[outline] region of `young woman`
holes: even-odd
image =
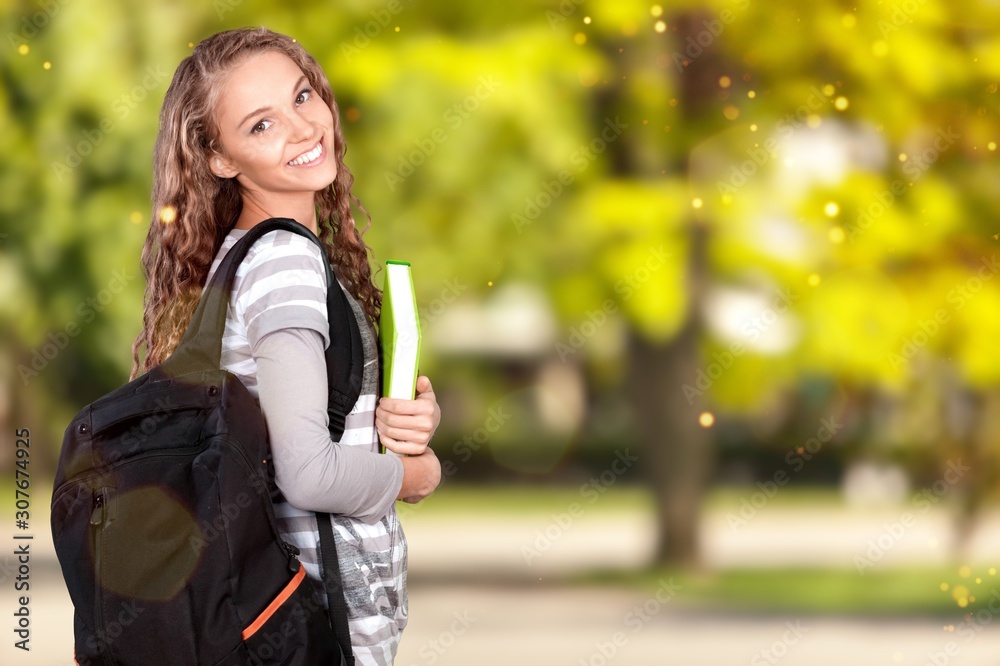
[[[239,267],[227,317],[221,365],[238,376],[261,404],[272,445],[277,484],[287,502],[276,505],[282,537],[300,548],[302,561],[322,600],[326,600],[317,563],[317,512],[332,512],[356,663],[366,666],[391,664],[407,618],[406,545],[394,508],[394,499],[416,502],[430,494],[440,481],[440,464],[428,445],[441,417],[429,378],[418,377],[416,400],[377,399],[378,367],[374,327],[380,311],[382,293],[373,284],[366,247],[351,215],[352,201],[368,216],[351,192],[353,178],[343,161],[345,149],[338,109],[325,74],[315,60],[293,39],[261,28],[226,31],[206,39],[179,65],[164,100],[154,155],[153,218],[141,257],[147,284],[142,329],[133,346],[133,377],[168,358],[184,333],[203,288],[226,253],[250,227],[272,217],[293,218],[322,239],[338,284],[327,284],[319,248],[307,238],[280,229],[260,237]],[[325,290],[344,288],[363,335],[365,364],[362,394],[348,418],[341,441],[330,441],[324,351],[330,342]],[[377,453],[380,440],[388,449],[405,457]],[[139,360],[140,346],[147,347],[143,364]]]

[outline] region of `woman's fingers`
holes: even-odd
[[[427,448],[426,444],[422,445],[411,443],[412,442],[398,440],[379,433],[380,442],[390,451],[397,454],[415,456],[423,454]]]

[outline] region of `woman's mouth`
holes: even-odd
[[[312,149],[300,155],[286,164],[293,167],[302,166],[313,166],[321,162],[325,154],[322,139]]]

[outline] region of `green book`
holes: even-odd
[[[379,336],[382,352],[382,396],[391,398],[414,399],[421,342],[421,334],[412,277],[411,267],[408,262],[388,260],[386,264],[386,273],[379,327]]]

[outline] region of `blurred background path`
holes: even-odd
[[[661,586],[597,583],[576,576],[597,570],[638,568],[652,550],[651,516],[640,511],[595,510],[581,515],[556,536],[552,511],[482,516],[470,511],[441,510],[432,504],[404,515],[410,548],[410,619],[397,660],[398,666],[535,664],[648,665],[796,664],[818,666],[853,664],[951,664],[977,666],[1000,663],[1000,630],[990,618],[971,631],[947,631],[945,627],[962,619],[957,609],[952,617],[870,618],[808,613],[744,613],[679,604],[671,597],[677,582],[665,574]],[[725,511],[712,510],[706,521],[706,569],[769,565],[785,569],[801,566],[847,567],[898,517],[893,510],[858,512],[775,506],[736,532],[727,525]],[[50,544],[45,535],[36,535],[32,563],[32,650],[28,655],[12,649],[7,639],[0,650],[0,664],[59,666],[70,664],[72,612]],[[929,513],[902,535],[873,567],[882,570],[944,556],[947,516]],[[975,542],[980,560],[999,550],[1000,516],[989,516]],[[528,564],[523,547],[535,548],[545,531],[557,537]]]

